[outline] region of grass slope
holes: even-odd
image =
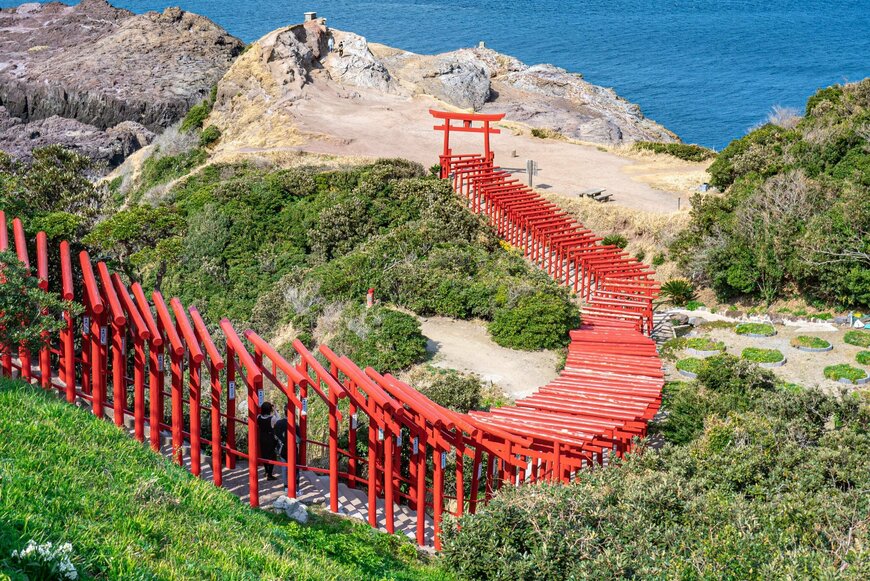
[[[85,578],[140,579],[437,579],[448,577],[434,566],[420,561],[415,547],[403,539],[376,532],[364,525],[325,515],[314,515],[308,526],[300,525],[282,516],[248,508],[228,492],[196,478],[135,442],[115,427],[23,383],[0,378],[0,578],[26,579],[16,571],[9,554],[32,540],[72,543],[75,553],[74,563]]]

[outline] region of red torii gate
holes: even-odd
[[[492,153],[490,147],[490,134],[500,134],[500,129],[492,128],[489,124],[501,120],[505,117],[505,113],[494,114],[460,113],[440,111],[429,109],[430,114],[435,118],[443,120],[443,124],[434,126],[434,130],[444,132],[441,172],[440,178],[446,178],[449,163],[443,163],[446,158],[454,158],[449,142],[451,132],[480,133],[484,134],[484,159],[492,159]],[[451,121],[461,121],[462,125],[451,125]],[[480,122],[484,125],[477,127],[473,126],[473,122]]]

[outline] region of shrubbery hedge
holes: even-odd
[[[715,151],[704,147],[692,144],[639,141],[634,143],[634,148],[638,150],[643,150],[652,151],[656,153],[670,155],[688,161],[700,162],[717,156]]]

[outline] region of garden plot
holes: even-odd
[[[756,337],[745,335],[738,335],[733,328],[698,328],[693,332],[692,337],[707,337],[710,341],[725,343],[726,353],[739,357],[746,349],[777,350],[785,356],[786,363],[778,367],[774,367],[770,370],[786,382],[810,386],[819,386],[829,390],[843,385],[824,377],[824,368],[841,364],[847,364],[861,369],[870,370],[870,365],[863,365],[855,359],[861,351],[867,349],[860,346],[846,344],[843,339],[849,329],[841,329],[826,323],[807,323],[799,325],[775,325],[776,335],[769,337]],[[817,337],[834,345],[830,351],[810,352],[799,350],[792,345],[792,339],[804,336]],[[670,377],[674,379],[686,379],[676,372],[675,365],[669,365]],[[679,354],[679,358],[694,357],[691,353],[684,352]],[[713,316],[717,321],[724,318]]]

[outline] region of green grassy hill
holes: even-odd
[[[82,578],[145,579],[448,579],[435,565],[421,561],[414,546],[403,539],[376,532],[365,525],[326,515],[314,515],[309,525],[300,525],[284,517],[246,507],[233,495],[195,477],[154,454],[111,425],[23,383],[0,378],[0,578],[27,579],[10,553],[23,548],[30,539],[73,544],[73,561]]]

